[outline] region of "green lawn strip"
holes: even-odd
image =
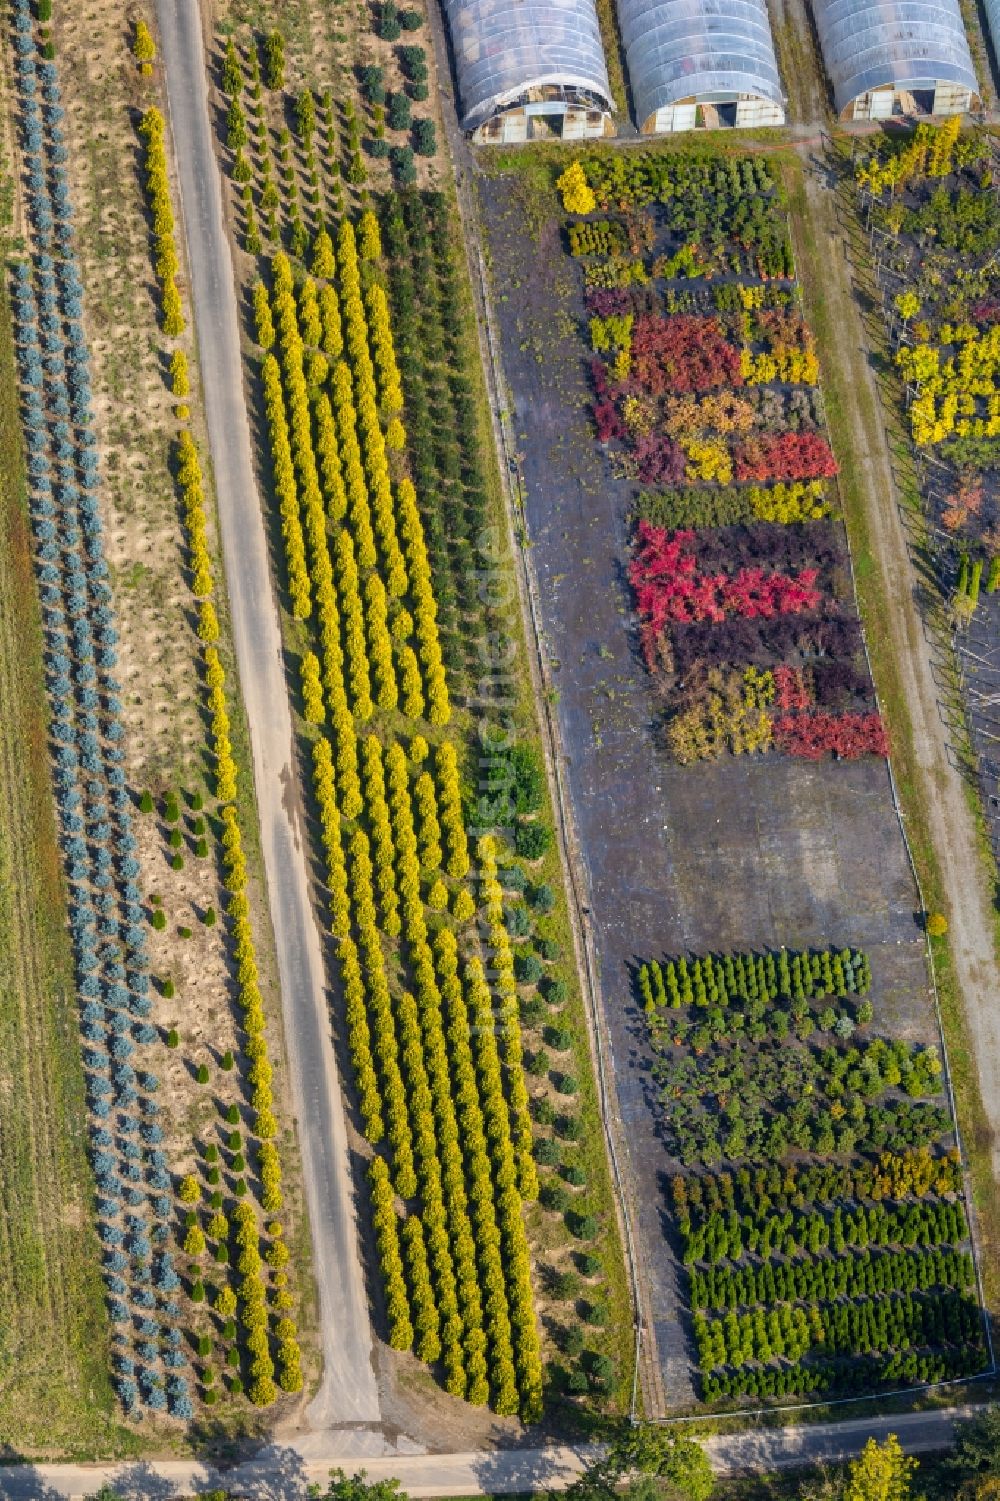
[[[891,743],[893,772],[912,854],[928,910],[945,910],[947,895],[924,813],[926,792],[915,760],[912,721],[891,647],[888,623],[892,610],[872,549],[864,490],[854,449],[851,423],[846,415],[851,375],[830,361],[824,367],[824,403],[833,445],[841,465],[840,489],[853,557],[860,610]],[[1000,1212],[990,1162],[990,1133],[980,1094],[976,1064],[947,938],[933,941],[933,958],[960,1126],[968,1159],[978,1222],[983,1277],[988,1305],[994,1308],[1000,1295]],[[832,346],[829,308],[825,295],[822,261],[805,195],[801,162],[789,161],[786,168],[791,211],[803,260],[800,282],[807,311],[821,353]],[[861,379],[852,385],[873,444],[878,443],[880,418]]]

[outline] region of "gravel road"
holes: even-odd
[[[169,1501],[192,1494],[192,1488],[224,1487],[247,1501],[304,1501],[309,1483],[323,1483],[333,1465],[351,1472],[363,1469],[370,1480],[398,1477],[405,1492],[415,1498],[456,1497],[484,1494],[517,1494],[562,1489],[596,1452],[587,1446],[461,1452],[449,1454],[387,1454],[374,1445],[366,1458],[355,1443],[338,1442],[329,1434],[320,1443],[306,1438],[301,1444],[266,1448],[256,1458],[224,1471],[186,1460],[114,1466],[50,1465],[0,1467],[0,1496],[5,1501],[79,1501],[107,1483],[129,1501]],[[956,1416],[969,1416],[975,1409],[962,1408],[778,1429],[774,1428],[712,1437],[705,1444],[718,1474],[762,1473],[853,1457],[871,1435],[880,1440],[895,1432],[908,1453],[919,1454],[949,1447]]]
[[[267,541],[253,469],[250,431],[245,402],[232,260],[224,228],[220,182],[208,110],[205,59],[198,0],[157,0],[156,6],[191,273],[194,312],[236,653],[249,723],[265,867],[281,985],[283,1011],[319,1295],[324,1363],[323,1382],[307,1413],[317,1430],[345,1423],[377,1423],[380,1418],[366,1290],[359,1250],[344,1109],[331,1041],[320,933],[310,899],[307,853],[295,777],[293,736],[282,657],[278,609],[269,574]]]

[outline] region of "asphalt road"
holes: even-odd
[[[336,1442],[336,1435],[303,1440],[299,1445],[270,1447],[242,1465],[222,1471],[188,1461],[114,1466],[51,1465],[0,1468],[0,1496],[5,1501],[66,1501],[91,1496],[106,1482],[130,1501],[168,1501],[193,1494],[192,1488],[224,1487],[249,1501],[304,1501],[308,1483],[323,1483],[333,1465],[352,1472],[363,1468],[370,1481],[395,1477],[414,1499],[561,1490],[596,1452],[588,1447],[464,1452],[449,1454],[382,1454],[375,1449],[367,1459],[354,1442]],[[813,1462],[844,1460],[856,1454],[871,1435],[881,1440],[894,1431],[907,1451],[917,1455],[949,1446],[955,1416],[969,1416],[975,1409],[965,1408],[781,1429],[767,1429],[709,1438],[705,1443],[719,1475],[793,1469]]]
[[[157,0],[156,6],[190,266],[194,313],[236,654],[249,723],[257,801],[282,996],[282,1004],[319,1295],[324,1363],[322,1384],[307,1413],[316,1430],[350,1422],[377,1423],[380,1418],[365,1281],[360,1257],[344,1110],[332,1047],[320,933],[310,899],[307,856],[295,787],[293,736],[282,657],[278,609],[269,575],[267,539],[253,469],[250,430],[244,398],[237,305],[231,256],[224,228],[220,182],[208,110],[204,48],[197,0]]]

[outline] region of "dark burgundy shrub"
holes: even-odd
[[[588,313],[599,317],[620,316],[632,311],[632,300],[629,289],[625,288],[604,289],[596,288],[585,292],[585,305]]]
[[[769,523],[744,524],[699,532],[694,549],[701,569],[705,571],[723,570],[731,573],[748,564],[764,565],[776,572],[787,572],[810,566],[826,569],[846,562],[846,550],[840,530],[825,520],[792,526]]]
[[[604,397],[608,391],[607,371],[603,361],[595,355],[589,362],[589,367],[591,380],[595,394],[599,398]]]
[[[646,484],[677,484],[683,479],[686,469],[686,460],[683,450],[672,440],[662,435],[650,434],[638,436],[634,451],[638,467],[637,471],[640,482]]]
[[[822,708],[832,710],[844,709],[856,703],[872,701],[871,684],[866,672],[859,670],[851,661],[837,660],[826,660],[812,663],[813,680],[816,705]]]
[[[609,399],[604,399],[596,403],[593,408],[593,415],[599,442],[605,443],[625,437],[625,426],[613,402]]]
[[[838,618],[804,618],[800,616],[784,616],[768,619],[747,619],[732,617],[723,622],[671,626],[670,637],[677,674],[683,677],[698,663],[707,666],[746,666],[771,667],[784,662],[795,664],[804,661],[815,668],[817,653],[821,659],[853,659],[861,649],[860,628],[856,620]]]
[[[862,651],[862,643],[860,625],[856,619],[839,617],[825,619],[817,624],[815,633],[820,649],[826,657],[833,659],[854,659]]]
[[[670,633],[676,672],[684,679],[697,666],[707,668],[738,664],[765,666],[770,664],[772,655],[762,638],[764,625],[780,624],[734,617],[717,624],[674,625]]]

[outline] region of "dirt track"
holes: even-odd
[[[192,276],[192,290],[234,638],[249,725],[264,858],[281,983],[285,1033],[296,1105],[320,1307],[324,1364],[321,1386],[307,1412],[313,1427],[378,1423],[380,1412],[373,1365],[373,1344],[355,1220],[354,1192],[343,1104],[332,1048],[320,934],[310,899],[307,854],[294,768],[293,734],[286,690],[278,611],[269,576],[267,542],[253,470],[250,430],[244,401],[238,319],[231,258],[223,224],[221,190],[208,113],[200,15],[195,0],[160,0],[157,9]]]

